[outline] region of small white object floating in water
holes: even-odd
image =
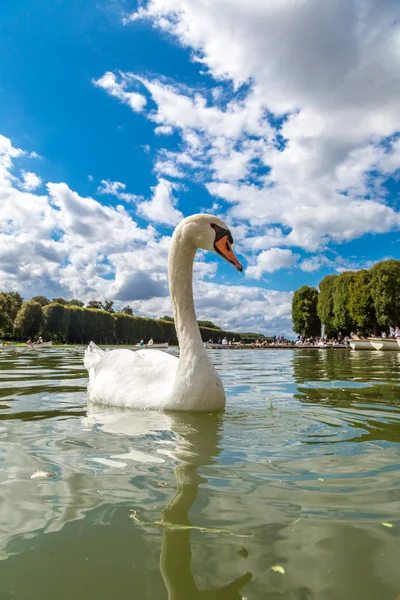
[[[57,475],[57,473],[48,471],[44,471],[38,470],[30,476],[30,479],[44,479],[55,478]]]
[[[281,566],[280,565],[276,565],[271,567],[272,571],[275,571],[273,572],[278,573],[284,575],[286,573],[285,569]]]

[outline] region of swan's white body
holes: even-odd
[[[180,359],[158,350],[115,350],[111,352],[105,352],[92,343],[86,348],[84,363],[89,372],[88,396],[94,402],[124,408],[164,410],[217,411],[225,407],[225,393],[220,377],[210,361],[201,338],[194,309],[192,282],[193,261],[198,248],[214,250],[216,234],[215,227],[222,231],[228,231],[226,225],[219,219],[210,215],[195,215],[182,221],[174,231],[169,254],[169,282],[176,329],[180,348]],[[232,253],[228,259],[241,271],[241,266]]]

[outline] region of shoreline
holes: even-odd
[[[350,346],[304,346],[288,345],[266,346],[231,346],[227,345],[220,348],[209,348],[215,350],[308,350],[351,350]]]
[[[247,345],[243,346],[223,345],[218,348],[207,348],[211,350],[289,350],[351,350],[350,346],[305,346],[287,345],[281,344],[283,345],[269,346],[257,346]],[[47,348],[48,349],[72,348],[73,349],[83,349],[87,347],[87,344],[54,344],[53,342],[52,346]],[[117,349],[119,348],[138,349],[137,346],[104,344],[96,344],[101,348],[110,348]],[[17,342],[17,343],[11,345],[11,348],[21,348],[28,347],[26,344]],[[169,345],[169,348],[179,349],[179,346],[175,345]],[[6,345],[2,347],[3,349],[7,348],[8,343],[6,341]]]

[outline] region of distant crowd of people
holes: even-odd
[[[391,325],[389,328],[389,338],[391,338],[400,339],[400,331],[399,327],[393,328]],[[381,334],[382,339],[383,338],[387,338],[387,335],[385,331],[384,330]]]
[[[352,332],[348,335],[343,335],[340,330],[335,337],[329,337],[325,335],[319,336],[311,336],[307,337],[303,335],[298,335],[296,340],[289,340],[283,335],[274,335],[271,344],[266,340],[261,340],[257,339],[253,342],[256,346],[275,345],[283,345],[287,346],[302,345],[314,345],[318,346],[335,345],[349,345],[351,339],[354,337],[355,339],[364,337],[357,331],[356,333]],[[393,328],[392,325],[389,329],[389,337],[385,331],[381,332],[381,337],[384,338],[388,337],[396,339],[400,339],[400,327]],[[220,345],[246,345],[243,341],[236,342],[234,338],[230,340],[226,337],[219,338],[217,343]],[[210,338],[209,343],[214,343]]]

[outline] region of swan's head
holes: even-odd
[[[197,214],[183,220],[177,227],[176,232],[181,232],[192,240],[197,248],[217,253],[234,266],[240,272],[242,273],[243,267],[238,259],[232,251],[233,238],[228,226],[220,218],[207,214]]]

